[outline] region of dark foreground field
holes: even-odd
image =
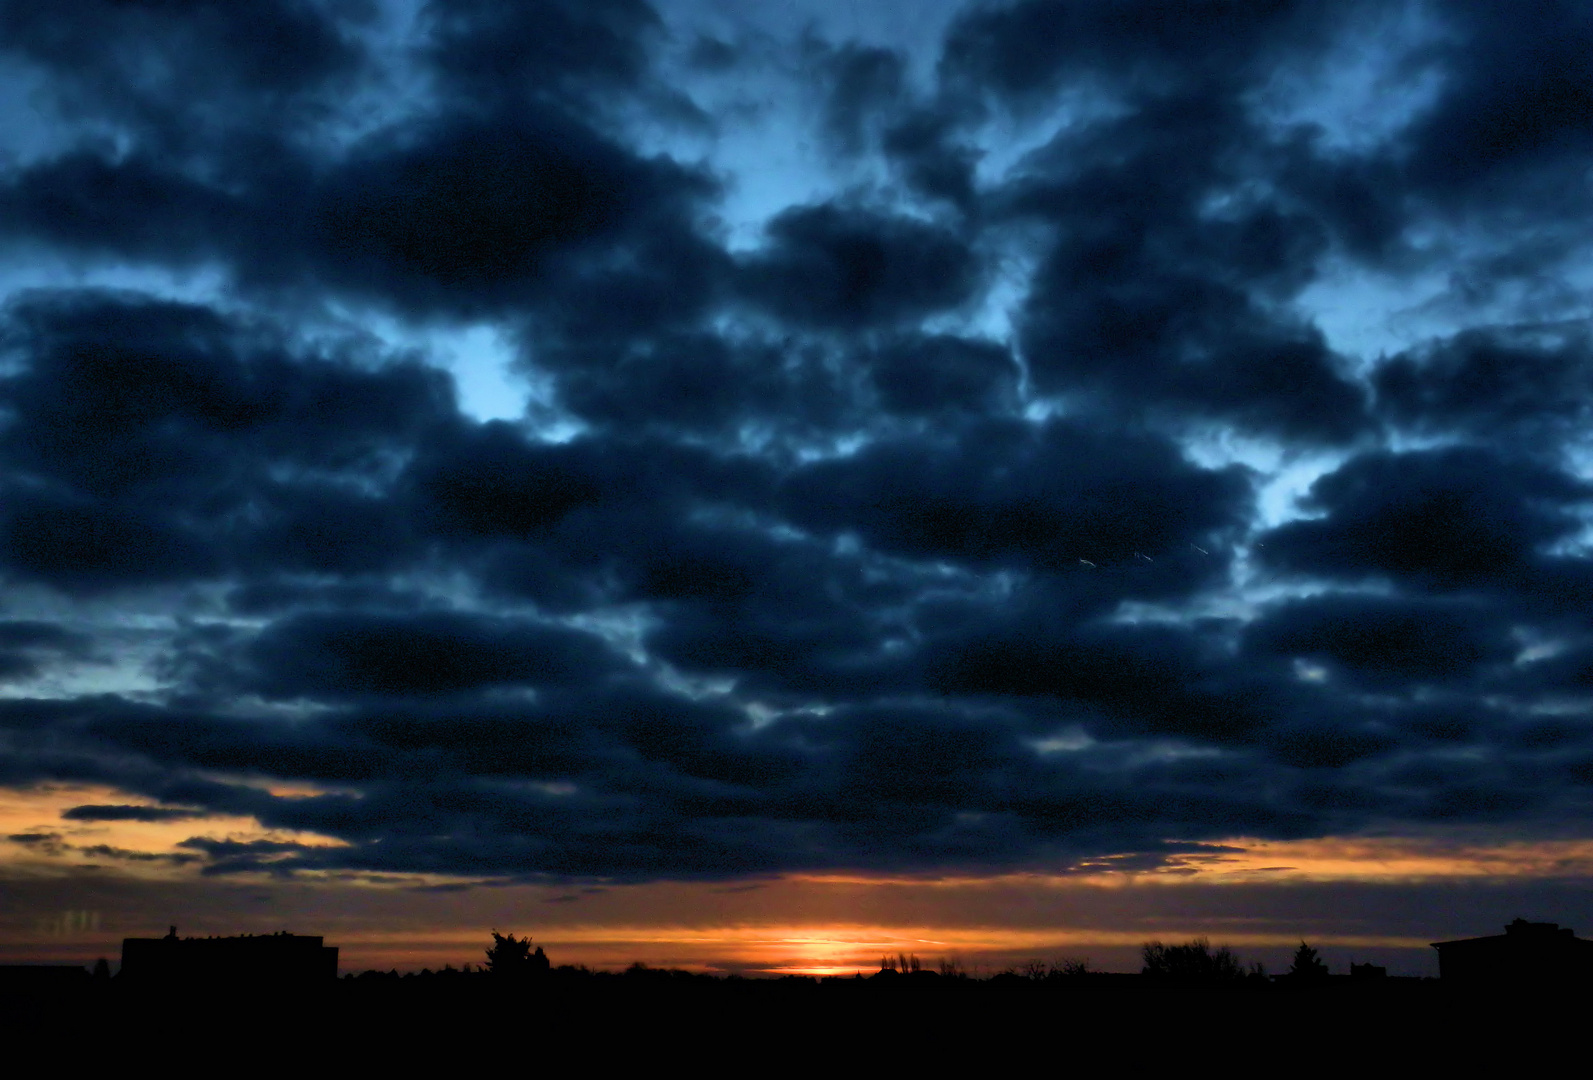
[[[370,1066],[396,1070],[614,1072],[641,1069],[777,1073],[823,1069],[937,1073],[947,1068],[1040,1069],[1047,1075],[1100,1070],[1204,1075],[1209,1072],[1317,1074],[1522,1067],[1570,1054],[1584,1067],[1589,991],[1534,988],[1463,990],[1431,980],[1335,981],[1312,987],[1258,985],[1217,988],[1166,986],[1133,977],[1097,976],[1061,984],[963,980],[716,980],[655,974],[550,978],[518,986],[484,978],[343,980],[312,988],[133,986],[117,980],[0,999],[7,1047],[32,1045],[81,1065],[162,1061],[275,1072]]]

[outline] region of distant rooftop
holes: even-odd
[[[1557,983],[1572,979],[1585,979],[1593,974],[1593,942],[1577,938],[1572,929],[1552,922],[1532,922],[1518,918],[1505,926],[1505,934],[1432,943],[1439,953],[1440,977],[1446,980],[1508,984],[1535,983]]]
[[[322,937],[281,932],[274,934],[195,938],[179,938],[174,925],[164,938],[124,938],[120,977],[136,981],[150,980],[200,983],[224,981],[273,982],[309,982],[336,979],[338,958],[338,948],[325,946]]]

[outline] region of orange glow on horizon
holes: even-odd
[[[321,934],[342,950],[343,971],[437,968],[482,962],[490,928],[532,935],[556,963],[617,970],[635,962],[700,971],[829,975],[873,972],[883,955],[916,954],[930,968],[947,959],[987,973],[1027,959],[1109,958],[1123,970],[1144,940],[1204,937],[1242,950],[1290,948],[1302,934],[1286,916],[1247,917],[1218,894],[1350,883],[1379,886],[1593,878],[1593,839],[1525,841],[1454,831],[1402,837],[1340,837],[1292,841],[1233,838],[1174,854],[1156,868],[1116,869],[1109,857],[1071,872],[946,873],[911,876],[859,873],[808,873],[733,882],[525,883],[478,889],[478,878],[323,871],[274,880],[260,872],[207,878],[182,841],[194,836],[338,845],[336,838],[264,830],[253,818],[204,815],[167,821],[75,821],[60,815],[78,804],[149,805],[149,801],[102,786],[56,784],[25,790],[0,789],[0,837],[41,837],[36,841],[0,840],[0,879],[40,889],[61,882],[49,905],[0,914],[0,952],[16,961],[58,955],[74,941],[89,957],[114,952],[121,936],[143,936],[176,922],[199,933],[284,930]],[[1308,934],[1314,944],[1337,948],[1427,951],[1428,936],[1369,933],[1355,923],[1316,919]],[[276,793],[302,797],[318,790],[291,784]]]
[[[1024,872],[983,875],[956,874],[915,877],[846,873],[789,875],[790,880],[869,886],[909,884],[931,889],[960,889],[1005,882],[1039,885],[1113,887],[1186,884],[1196,880],[1206,884],[1254,883],[1263,879],[1281,882],[1374,881],[1424,881],[1463,878],[1515,879],[1532,878],[1593,877],[1593,839],[1510,841],[1465,840],[1435,835],[1406,837],[1335,837],[1290,841],[1275,841],[1243,837],[1211,842],[1201,850],[1171,855],[1163,865],[1148,870],[1088,869],[1071,873]]]
[[[956,960],[966,968],[982,961],[998,970],[1015,957],[1087,957],[1092,949],[1137,950],[1148,939],[1184,940],[1208,935],[1200,926],[1171,927],[1159,932],[1050,928],[1019,931],[995,926],[917,927],[866,925],[800,925],[735,927],[698,931],[673,926],[543,926],[534,938],[556,962],[616,971],[641,958],[650,966],[702,971],[740,971],[770,975],[866,975],[878,970],[882,956],[916,955],[927,969],[944,960]],[[337,940],[343,951],[343,970],[440,968],[443,964],[480,963],[484,933],[446,935],[349,935]],[[1426,937],[1366,934],[1314,934],[1314,944],[1355,949],[1428,950]],[[1294,932],[1242,932],[1222,934],[1219,944],[1237,948],[1294,948],[1300,937]]]
[[[1516,840],[1436,831],[1427,834],[1398,837],[1334,837],[1288,841],[1238,837],[1204,843],[1191,850],[1172,854],[1159,866],[1146,869],[1118,869],[1109,856],[1066,873],[1031,871],[988,874],[953,873],[900,876],[865,873],[802,873],[787,875],[781,880],[853,886],[909,885],[921,889],[967,889],[1006,883],[1112,887],[1158,883],[1288,881],[1369,881],[1492,878],[1593,877],[1593,839]],[[194,836],[240,840],[273,839],[313,845],[343,846],[337,838],[307,832],[264,829],[253,817],[205,814],[165,821],[79,821],[62,818],[63,811],[83,804],[155,806],[150,800],[100,785],[49,784],[27,789],[0,789],[0,836],[57,835],[63,850],[41,859],[42,843],[12,843],[0,849],[0,867],[61,865],[61,856],[93,847],[110,848],[124,858],[142,854],[143,873],[172,873],[172,856],[189,855],[180,842]],[[361,880],[412,885],[447,883],[446,875],[357,875]],[[280,797],[310,797],[328,792],[312,785],[263,783],[255,785]],[[355,874],[340,877],[354,885]]]

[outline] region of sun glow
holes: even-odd
[[[205,860],[189,837],[327,844],[330,838],[265,831],[255,819],[202,814],[155,821],[70,819],[63,814],[80,806],[162,808],[107,787],[54,784],[23,791],[0,791],[0,870],[15,901],[4,952],[14,959],[113,954],[121,935],[155,932],[172,921],[195,925],[183,911],[205,911],[203,932],[266,932],[286,928],[323,935],[341,949],[342,971],[436,969],[482,962],[487,928],[531,934],[556,962],[617,971],[635,963],[725,974],[849,976],[877,971],[883,956],[915,955],[928,969],[947,963],[983,975],[1035,960],[1087,959],[1105,970],[1133,970],[1142,942],[1206,936],[1249,957],[1276,958],[1306,936],[1317,946],[1361,956],[1406,957],[1412,971],[1429,962],[1427,943],[1444,935],[1429,914],[1374,927],[1341,910],[1339,898],[1364,889],[1414,892],[1593,878],[1593,840],[1499,841],[1475,834],[1272,841],[1245,837],[1194,845],[1156,860],[1106,856],[1059,871],[905,876],[864,873],[797,874],[739,882],[498,883],[435,876],[341,872],[204,874]],[[90,902],[76,897],[89,870],[103,886]],[[281,797],[311,797],[321,792],[296,785],[275,791]]]

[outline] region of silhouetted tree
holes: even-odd
[[[895,956],[886,955],[882,957],[880,970],[907,974],[916,973],[922,970],[922,961],[914,954],[899,954]]]
[[[1320,958],[1316,950],[1302,941],[1294,956],[1288,974],[1292,979],[1309,980],[1324,980],[1329,974],[1328,966]]]
[[[92,977],[97,981],[102,981],[109,980],[111,976],[108,962],[104,957],[97,959],[93,968]]]
[[[1158,941],[1148,942],[1142,948],[1144,965],[1141,973],[1147,977],[1189,984],[1212,984],[1234,982],[1245,978],[1246,972],[1238,959],[1226,946],[1212,950],[1206,938],[1199,938],[1184,944],[1168,946]]]
[[[529,935],[522,939],[516,939],[513,934],[501,935],[495,929],[491,932],[494,942],[493,947],[486,951],[487,962],[484,970],[496,977],[527,978],[547,973],[550,965],[544,952],[539,946],[532,952],[532,940]]]

